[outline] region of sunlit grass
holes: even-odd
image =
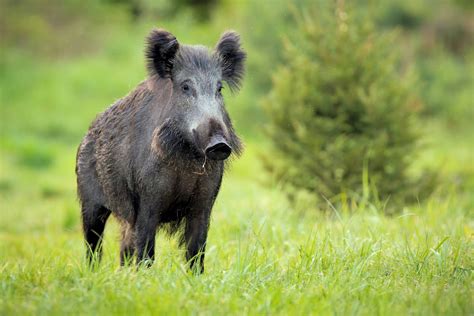
[[[261,172],[256,156],[258,147],[251,143],[242,159],[236,162],[227,175],[213,214],[206,259],[206,274],[195,277],[186,271],[183,255],[175,240],[160,234],[158,238],[157,261],[151,269],[118,268],[118,225],[113,219],[107,226],[103,262],[94,272],[87,268],[84,258],[85,249],[80,231],[79,210],[75,199],[73,173],[74,148],[69,146],[48,170],[29,171],[22,166],[3,161],[2,179],[11,179],[13,188],[1,193],[2,221],[0,233],[0,314],[12,314],[21,310],[22,314],[157,313],[181,313],[230,314],[252,313],[345,314],[352,313],[375,314],[468,314],[472,309],[473,223],[468,211],[460,205],[455,193],[436,196],[422,205],[409,207],[396,216],[389,217],[374,209],[354,209],[349,213],[307,213],[292,209],[280,191],[263,186],[252,175],[241,176],[240,171],[249,168],[255,172]],[[58,192],[44,194],[49,187]]]

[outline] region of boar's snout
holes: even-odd
[[[217,119],[211,118],[198,125],[197,128],[192,130],[194,136],[194,140],[196,145],[202,152],[206,157],[212,160],[225,160],[230,156],[232,152],[232,148],[229,143],[226,137],[226,129],[224,126],[224,124]]]
[[[205,156],[213,160],[224,160],[228,158],[231,153],[232,150],[230,146],[227,142],[222,135],[214,135],[210,140],[208,144],[205,149]]]

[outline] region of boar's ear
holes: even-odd
[[[222,35],[216,47],[216,53],[218,54],[221,63],[223,80],[227,82],[231,90],[237,90],[239,87],[244,74],[244,64],[246,57],[246,53],[240,48],[240,37],[235,31],[228,31]]]
[[[147,44],[145,53],[147,61],[147,68],[150,76],[157,74],[162,78],[170,78],[173,65],[173,60],[179,47],[179,44],[176,38],[170,33],[161,29],[153,29],[147,38]]]

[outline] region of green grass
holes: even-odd
[[[79,209],[75,199],[73,170],[74,162],[74,147],[68,147],[55,157],[54,164],[46,169],[29,169],[8,161],[3,161],[2,180],[1,192],[2,218],[0,230],[0,314],[115,314],[145,313],[201,314],[276,314],[441,314],[466,315],[472,312],[473,224],[471,212],[456,191],[438,193],[425,203],[418,206],[405,208],[398,216],[389,217],[371,206],[364,209],[353,208],[351,212],[309,213],[292,209],[279,190],[260,184],[262,177],[257,157],[258,145],[250,141],[245,154],[228,173],[213,213],[206,260],[206,274],[196,277],[186,271],[182,250],[178,249],[176,240],[158,235],[157,262],[151,269],[118,268],[118,226],[115,220],[110,221],[106,230],[105,251],[101,266],[95,271],[88,270],[84,258],[85,249],[80,230]]]
[[[206,273],[196,277],[186,270],[183,254],[175,239],[159,234],[156,263],[151,269],[119,268],[119,230],[116,220],[109,221],[106,231],[103,262],[94,272],[86,266],[78,203],[76,198],[74,169],[76,148],[94,116],[141,81],[145,75],[142,53],[142,41],[152,24],[120,27],[94,55],[54,61],[35,60],[30,56],[7,51],[0,67],[0,315],[73,314],[93,315],[126,314],[299,314],[468,315],[473,313],[474,223],[474,183],[473,128],[468,126],[451,127],[437,120],[425,120],[423,141],[426,146],[415,166],[414,173],[426,166],[437,167],[441,184],[429,199],[416,205],[408,205],[391,217],[373,205],[355,205],[322,213],[289,204],[278,183],[273,183],[264,172],[259,157],[268,145],[259,129],[263,115],[258,108],[259,94],[253,90],[253,77],[247,77],[240,95],[227,95],[229,110],[246,143],[246,150],[242,158],[234,162],[226,176],[213,213],[206,257]],[[204,24],[196,27],[185,19],[160,24],[176,33],[183,42],[213,45],[227,22],[221,17],[218,25]]]

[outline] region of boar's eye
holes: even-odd
[[[190,83],[189,80],[187,80],[181,83],[181,89],[184,94],[191,94],[192,92],[192,88]]]
[[[182,84],[182,88],[183,92],[189,92],[190,90],[190,88],[188,84],[187,83],[183,83],[185,84]]]

